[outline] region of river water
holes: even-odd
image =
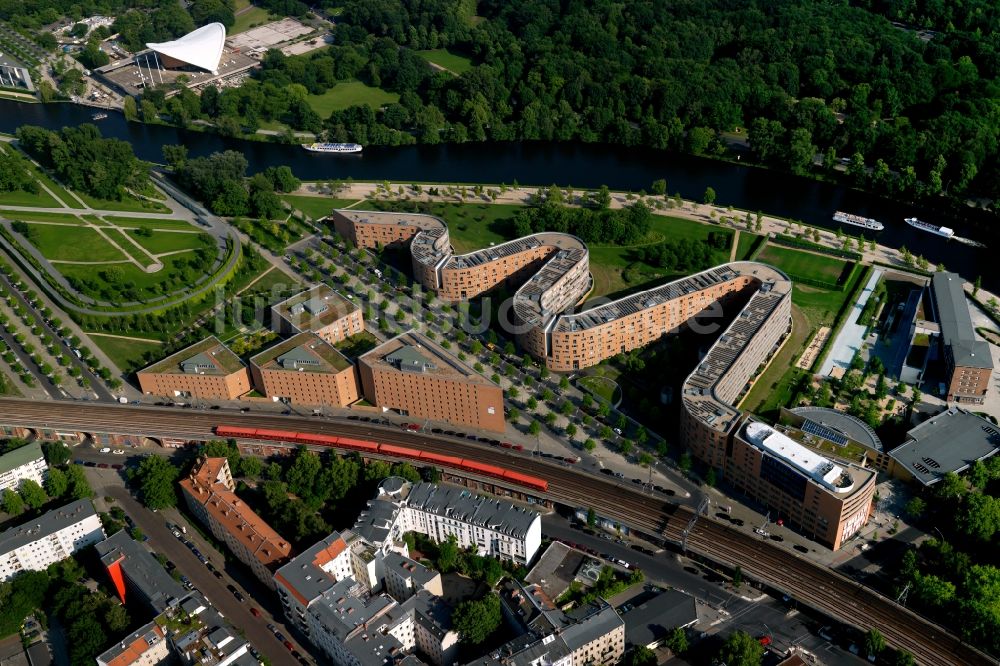
[[[603,184],[615,189],[638,191],[660,177],[667,179],[669,193],[680,192],[684,198],[700,200],[707,186],[715,188],[718,204],[765,212],[832,229],[840,226],[830,219],[836,209],[879,219],[887,228],[874,237],[884,245],[907,248],[935,264],[941,263],[972,281],[981,274],[984,287],[1000,291],[1000,271],[989,270],[990,250],[973,248],[910,228],[902,219],[911,216],[953,228],[959,236],[973,238],[1000,249],[1000,225],[994,215],[966,208],[958,212],[902,204],[841,186],[753,167],[642,148],[594,144],[533,142],[392,147],[367,146],[363,154],[339,156],[309,153],[296,146],[231,139],[212,134],[187,131],[168,126],[126,122],[118,112],[97,123],[103,134],[129,141],[140,158],[161,162],[163,144],[187,144],[191,155],[198,156],[225,149],[239,150],[247,157],[251,174],[273,165],[289,165],[297,177],[308,180],[353,178],[358,181],[397,181],[507,183],[571,186],[577,189],[596,188]],[[53,129],[92,121],[93,109],[70,104],[25,104],[0,99],[0,131],[12,133],[22,124],[33,124]],[[861,228],[844,226],[846,232],[857,235]]]

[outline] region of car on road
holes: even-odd
[[[125,453],[124,449],[116,449],[112,451],[113,454],[118,455],[124,455]]]
[[[85,466],[90,467],[96,467],[97,465],[97,463],[93,461],[86,461],[84,464]]]
[[[287,641],[286,637],[279,631],[275,630],[277,631],[274,631],[275,636],[279,642],[286,643]]]
[[[769,646],[772,642],[772,637],[768,635],[760,635],[757,639],[760,644],[765,647]]]
[[[277,627],[273,624],[267,624],[267,629],[273,633],[277,632]]]
[[[102,453],[110,453],[111,451],[110,447],[102,447],[99,452]]]
[[[614,474],[617,478],[621,479],[625,478],[625,476],[623,472],[615,472]]]
[[[83,465],[85,464],[83,460],[77,459],[75,460],[73,460],[73,464],[78,465]]]
[[[245,596],[240,592],[237,589],[237,591],[233,593],[235,598],[241,603],[245,602],[246,600]]]
[[[214,569],[213,574],[217,579],[221,580],[225,579],[224,578],[223,574],[219,571]]]
[[[285,647],[291,652],[295,650],[294,646],[290,641],[286,640],[282,641]]]
[[[624,434],[623,433],[622,429],[615,427],[617,428],[613,428],[613,430],[616,434],[620,436]]]
[[[608,468],[601,468],[600,471],[603,475],[604,474],[611,476],[614,476],[614,471]]]
[[[767,539],[770,535],[767,531],[761,528],[755,528],[754,531],[757,534]]]
[[[806,547],[800,544],[795,544],[794,543],[793,548],[800,552],[804,553],[808,553],[809,549]]]
[[[255,617],[261,617],[261,613],[257,608],[251,607],[250,609],[250,613]]]
[[[102,469],[106,469],[110,468],[110,465],[107,463],[99,463],[97,466],[97,467]]]

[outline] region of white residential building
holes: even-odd
[[[52,510],[22,525],[5,530],[0,536],[0,581],[7,580],[24,571],[42,571],[52,564],[68,557],[78,550],[103,540],[105,536],[99,517],[90,500],[85,499],[72,502],[60,508]]]
[[[478,554],[528,564],[535,556],[541,544],[541,519],[536,512],[502,501],[475,494],[467,489],[426,483],[411,483],[397,477],[384,480],[377,496],[359,518],[353,531],[369,543],[386,551],[392,543],[400,541],[404,532],[415,531],[441,543],[454,534],[461,549],[473,548]]]
[[[30,479],[41,485],[44,481],[48,468],[43,455],[41,447],[37,440],[13,450],[0,456],[0,492],[8,488],[17,490],[22,481]]]

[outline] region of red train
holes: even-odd
[[[345,437],[266,429],[260,429],[221,425],[215,427],[215,433],[221,437],[277,441],[290,443],[329,447],[364,453],[378,454],[415,460],[444,467],[455,468],[480,475],[494,477],[518,485],[544,492],[548,490],[548,482],[540,478],[485,464],[469,459],[433,453],[410,448]]]

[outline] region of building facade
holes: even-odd
[[[950,402],[969,404],[983,404],[988,389],[993,366],[989,343],[977,339],[963,287],[964,281],[958,274],[937,271],[931,281],[934,304],[940,327],[940,338],[945,366],[946,399]]]
[[[0,492],[6,489],[17,490],[23,481],[30,480],[42,485],[45,480],[48,468],[39,441],[33,441],[25,445],[10,451],[0,456]]]
[[[236,495],[228,460],[224,458],[206,458],[196,465],[189,477],[179,482],[186,502],[193,514],[210,529],[216,538],[224,542],[232,553],[252,570],[257,577],[268,586],[273,586],[273,569],[286,561],[291,553],[291,546],[241,500]]]
[[[502,389],[448,353],[438,345],[414,330],[393,338],[359,357],[358,370],[363,394],[366,400],[379,407],[396,410],[402,414],[421,419],[435,419],[501,432],[505,430]]]
[[[255,388],[268,397],[292,404],[312,406],[319,405],[329,405],[344,407],[357,401],[360,397],[357,373],[353,364],[331,345],[313,332],[302,332],[251,358],[250,362]]]
[[[100,519],[90,500],[85,499],[72,502],[62,507],[49,511],[25,524],[4,530],[0,537],[0,581],[6,581],[24,571],[42,571],[52,564],[67,558],[79,550],[103,540],[105,536]]]
[[[240,359],[216,338],[212,336],[147,367],[136,374],[143,394],[181,401],[190,399],[213,400],[233,400],[251,391],[249,372]]]
[[[313,332],[329,344],[335,344],[364,331],[364,323],[361,311],[357,305],[328,286],[321,283],[273,306],[271,310],[271,322],[272,330],[281,335],[287,337],[303,332]]]

